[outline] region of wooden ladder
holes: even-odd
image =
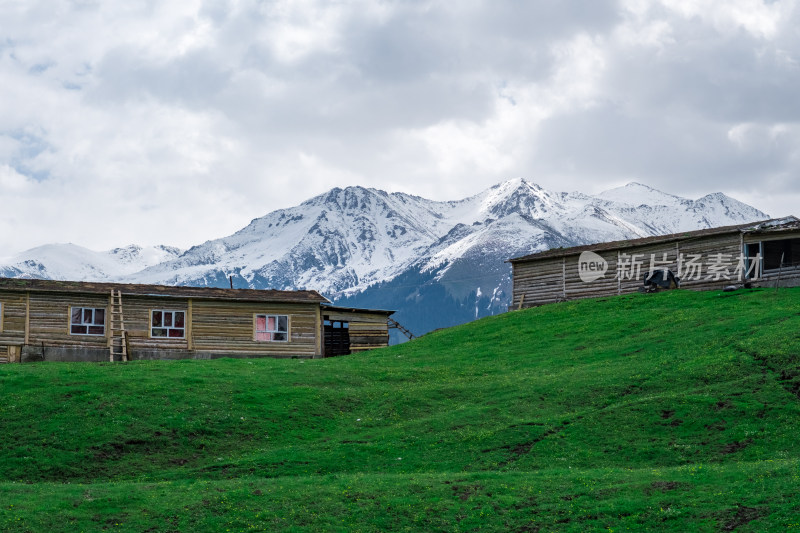
[[[416,337],[408,330],[396,321],[391,318],[387,317],[388,326],[390,329],[395,328],[397,329],[411,340]]]
[[[116,355],[120,356],[121,361],[128,361],[127,344],[127,337],[124,324],[121,290],[117,290],[111,289],[110,302],[110,316],[109,361],[114,362]]]

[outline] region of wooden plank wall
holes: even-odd
[[[28,344],[37,346],[43,343],[48,347],[107,348],[108,338],[104,336],[70,335],[70,307],[79,307],[108,308],[108,297],[99,295],[42,293],[31,293],[29,316],[30,323]],[[108,324],[108,314],[105,320]],[[109,328],[106,327],[106,336]]]
[[[616,278],[617,270],[617,255],[616,251],[598,253],[608,264],[608,269],[602,278],[589,282],[585,282],[580,278],[579,267],[579,255],[573,255],[565,258],[566,299],[574,299],[594,297],[617,293],[618,289],[618,282]]]
[[[512,309],[523,308],[564,300],[564,262],[562,257],[543,260],[512,264],[513,277],[513,286]]]
[[[638,292],[643,285],[644,275],[650,271],[652,260],[654,267],[661,268],[665,266],[677,275],[678,250],[674,242],[635,247],[615,252],[624,262],[626,253],[628,261],[638,261],[640,265],[638,270],[634,268],[632,273],[630,267],[620,267],[624,271],[623,278],[619,280],[619,289],[616,294],[622,294]]]
[[[350,344],[351,352],[358,352],[388,346],[389,342],[388,322],[386,313],[372,313],[363,311],[355,312],[340,310],[323,309],[322,314],[334,321],[347,321],[349,326]]]
[[[685,267],[682,273],[681,288],[697,290],[707,290],[720,289],[738,281],[735,277],[734,273],[739,257],[742,252],[742,237],[738,234],[705,237],[679,242],[681,254],[686,258],[691,255],[702,255],[703,271],[701,279],[691,280],[686,276]],[[711,256],[720,253],[729,256],[732,263],[731,274],[731,279],[714,280],[708,273],[707,268]]]
[[[0,358],[8,362],[14,362],[19,360],[21,348],[24,344],[25,340],[26,306],[27,293],[21,293],[6,291],[0,291],[0,302],[2,305],[0,320]]]
[[[223,353],[228,352],[245,353],[255,355],[286,356],[317,356],[317,336],[321,329],[317,320],[317,303],[296,303],[288,304],[232,302],[193,299],[193,348],[198,351]],[[289,342],[267,342],[254,340],[254,314],[289,315]]]
[[[184,350],[189,349],[188,338],[181,339],[173,338],[150,338],[150,319],[152,310],[182,311],[187,313],[184,319],[188,321],[188,299],[184,298],[161,298],[122,295],[123,316],[131,350],[142,349],[177,349]],[[187,338],[190,329],[186,328]],[[107,325],[111,323],[107,319]]]

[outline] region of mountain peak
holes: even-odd
[[[679,205],[687,201],[686,199],[670,194],[664,192],[644,184],[633,181],[625,185],[604,191],[595,196],[604,200],[627,204],[632,206],[649,205],[665,205],[672,206]]]
[[[483,193],[480,204],[479,212],[489,214],[494,218],[502,217],[514,213],[535,218],[540,218],[557,209],[558,202],[554,195],[538,185],[517,177],[495,185]]]

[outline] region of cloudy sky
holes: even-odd
[[[464,198],[503,180],[520,176],[555,191],[597,192],[635,180],[687,198],[722,191],[776,216],[800,212],[800,44],[800,0],[485,0],[262,0],[101,1],[0,0],[0,257],[49,242],[71,242],[99,250],[132,243],[188,246],[233,233],[254,218],[338,186],[362,185],[438,199]]]

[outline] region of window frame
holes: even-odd
[[[149,338],[161,340],[165,339],[176,340],[186,340],[186,327],[187,311],[182,309],[160,309],[150,309],[149,332]],[[176,312],[183,315],[183,327],[175,327],[176,322],[175,317]],[[157,326],[154,325],[154,313],[161,313],[161,325]],[[165,326],[164,316],[167,314],[171,315],[170,326]],[[155,329],[167,331],[165,335],[154,335]],[[169,332],[172,331],[181,331],[181,336],[171,336]]]
[[[756,241],[754,242],[745,242],[743,251],[744,255],[745,279],[755,281],[760,279],[763,273],[763,263],[764,263],[762,251],[763,248],[762,241]],[[751,252],[753,247],[757,247],[757,251],[755,255],[752,255]],[[756,262],[755,267],[753,267],[752,261]],[[751,274],[751,268],[753,271]]]
[[[800,241],[800,238],[796,237],[782,237],[784,238],[779,238],[763,240],[759,241],[762,258],[762,272],[767,273],[777,272],[783,269],[792,268],[796,268],[798,265],[798,261],[792,256],[791,252],[792,248],[791,241]],[[791,254],[787,263],[784,256],[784,264],[781,264],[767,268],[767,254],[766,245],[770,245],[779,242],[787,242]]]
[[[108,312],[106,307],[69,306],[69,326],[68,330],[70,335],[81,336],[104,337],[106,336],[106,321]],[[73,322],[73,315],[77,309],[81,309],[81,322],[77,323]],[[101,325],[95,322],[97,311],[103,311],[103,321]],[[102,327],[103,331],[102,333],[89,333],[89,327]],[[73,331],[73,327],[86,327],[86,333],[77,333]],[[86,310],[91,311],[91,322],[86,322]]]
[[[289,343],[291,338],[290,332],[291,330],[291,322],[290,315],[286,314],[266,313],[254,313],[253,318],[253,340],[259,343],[268,342]],[[286,324],[286,331],[279,330],[279,318],[285,318]],[[259,317],[264,317],[265,321],[265,330],[259,330],[258,323]],[[271,317],[275,319],[275,329],[271,330],[269,328],[269,318]],[[259,333],[264,333],[273,337],[273,338],[259,339]],[[282,340],[274,338],[274,335],[281,333],[285,334],[285,338]]]

